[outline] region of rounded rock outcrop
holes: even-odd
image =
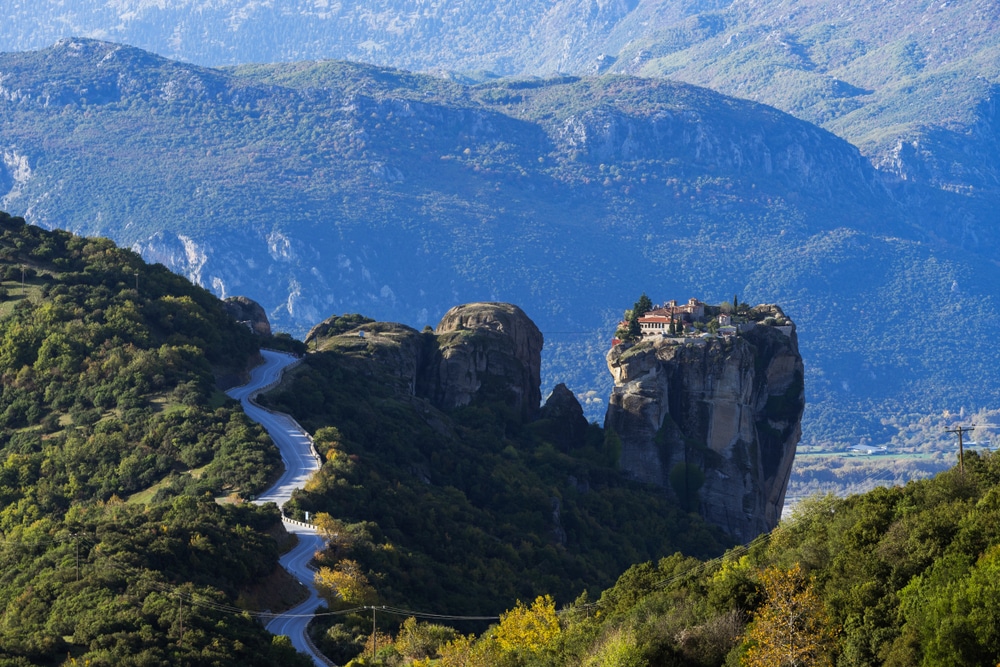
[[[532,320],[517,306],[504,303],[472,303],[454,307],[443,316],[435,331],[438,344],[438,357],[426,379],[426,391],[431,401],[442,409],[448,410],[470,404],[475,400],[497,400],[505,402],[517,411],[525,421],[537,418],[541,401],[540,374],[543,336]]]
[[[258,335],[271,336],[271,327],[265,311],[262,306],[255,301],[245,296],[227,297],[223,302],[227,311],[236,321],[245,325]]]

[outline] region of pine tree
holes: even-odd
[[[644,292],[634,305],[633,312],[636,317],[641,317],[653,309],[653,305],[649,297]]]

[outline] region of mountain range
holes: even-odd
[[[770,648],[786,638],[815,664],[994,664],[997,659],[997,456],[970,449],[999,442],[1000,387],[992,368],[999,277],[998,7],[983,0],[844,2],[813,0],[487,0],[480,2],[181,0],[11,0],[4,9],[0,63],[0,207],[42,226],[112,237],[118,243],[37,229],[0,211],[0,558],[0,663],[287,664],[300,660],[284,637],[270,638],[245,610],[288,607],[297,589],[275,566],[287,542],[276,507],[242,503],[275,477],[278,455],[219,389],[238,380],[263,335],[267,345],[312,352],[264,404],[293,413],[314,436],[324,467],[281,511],[319,524],[334,540],[315,560],[333,613],[312,626],[313,641],[341,664],[362,652],[375,664],[775,664]],[[737,359],[728,341],[660,341],[609,349],[617,324],[641,291],[638,304],[695,297],[710,303],[777,303],[793,322],[805,370],[754,403],[804,415],[790,494],[804,494],[846,479],[891,482],[941,469],[954,459],[950,428],[976,422],[961,467],[902,487],[802,501],[775,529],[710,561],[731,541],[687,511],[732,472],[714,468],[707,483],[685,464],[672,466],[661,496],[625,477],[648,474],[620,417],[626,402],[664,421],[639,454],[706,453],[671,415],[703,421],[718,383],[698,384],[650,363],[652,351],[673,355],[695,371],[723,361],[758,373],[760,362]],[[538,330],[448,313],[455,302],[518,302]],[[472,348],[501,328],[532,351],[529,373]],[[619,382],[640,368],[669,415]],[[797,423],[768,416],[752,429],[769,436],[798,434]],[[493,628],[467,618],[447,628],[444,613],[499,613]],[[840,449],[881,452],[885,443],[899,457],[831,458]],[[681,553],[632,567],[598,597],[622,567],[677,550]],[[465,404],[477,385],[491,397]]]
[[[457,300],[505,300],[521,303],[547,336],[545,385],[564,381],[580,394],[591,418],[600,418],[610,379],[602,359],[620,311],[643,289],[658,299],[693,296],[715,303],[738,293],[746,300],[779,302],[800,326],[809,402],[804,442],[845,442],[880,430],[883,414],[990,405],[1000,391],[983,362],[997,356],[985,333],[998,314],[992,294],[997,268],[988,258],[941,237],[924,207],[912,207],[905,193],[920,189],[920,201],[944,204],[936,188],[897,189],[850,144],[816,127],[767,107],[672,81],[621,76],[498,81],[472,85],[389,69],[333,61],[211,69],[173,62],[134,48],[86,40],[66,40],[47,50],[0,56],[0,90],[6,208],[44,226],[109,236],[224,296],[245,294],[264,304],[277,327],[300,333],[330,313],[358,312],[420,326],[434,320]],[[927,331],[948,333],[928,343]]]
[[[668,77],[763,102],[825,127],[859,147],[879,168],[903,180],[929,182],[942,189],[970,194],[995,193],[998,182],[995,95],[1000,73],[997,51],[998,8],[985,0],[930,1],[869,3],[855,0],[833,4],[817,0],[617,0],[612,2],[496,0],[472,4],[463,0],[447,0],[416,7],[398,0],[360,1],[298,0],[277,5],[246,0],[149,2],[145,0],[48,0],[12,3],[0,32],[7,49],[41,49],[66,36],[92,37],[128,43],[176,59],[210,66],[336,58],[423,71],[458,72],[460,76],[586,74],[606,72]]]
[[[40,225],[111,237],[224,296],[246,294],[264,305],[277,328],[301,333],[331,313],[355,312],[421,327],[459,301],[504,300],[521,304],[546,336],[543,387],[565,382],[579,394],[591,419],[600,419],[611,382],[603,358],[621,311],[643,290],[657,300],[694,296],[713,303],[732,298],[778,303],[797,321],[807,372],[803,444],[830,446],[892,437],[884,419],[951,409],[975,410],[997,404],[1000,385],[978,360],[990,356],[989,333],[999,314],[993,295],[998,269],[988,254],[962,246],[964,236],[944,237],[938,215],[956,195],[918,182],[898,186],[844,139],[774,109],[675,81],[619,76],[492,81],[474,85],[390,69],[333,61],[212,69],[177,63],[131,47],[89,40],[65,40],[46,50],[0,56],[0,144],[4,207]]]

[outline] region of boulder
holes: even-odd
[[[551,440],[565,452],[584,445],[589,424],[584,414],[582,407],[572,391],[567,388],[565,384],[559,383],[555,388],[542,407],[538,418],[547,422],[546,433]]]
[[[438,351],[425,366],[417,392],[423,394],[438,408],[448,410],[470,404],[473,400],[500,401],[508,404],[526,421],[536,419],[541,401],[540,380],[542,334],[529,317],[517,306],[501,303],[473,303],[454,307],[445,314],[435,330]]]

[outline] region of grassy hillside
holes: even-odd
[[[276,451],[265,434],[217,390],[212,370],[229,375],[242,370],[258,345],[250,333],[227,317],[218,299],[160,266],[147,266],[136,253],[118,248],[110,241],[42,230],[0,213],[0,539],[0,662],[6,665],[294,664],[294,652],[272,640],[235,602],[277,567],[278,543],[265,533],[280,526],[277,510],[243,505],[217,505],[214,496],[259,492],[281,465]]]

